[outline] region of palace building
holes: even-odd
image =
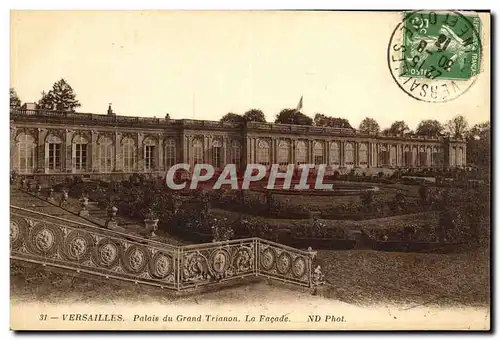
[[[193,165],[199,163],[210,164],[221,169],[228,163],[236,164],[238,168],[257,163],[269,166],[273,164],[327,164],[327,173],[350,171],[354,169],[373,174],[381,169],[396,168],[434,168],[461,167],[466,165],[466,141],[440,137],[427,137],[408,135],[394,135],[366,134],[351,128],[336,128],[249,122],[241,123],[180,119],[137,117],[115,115],[109,106],[108,115],[37,110],[34,105],[26,104],[21,108],[10,108],[11,169],[18,173],[57,182],[63,177],[77,174],[92,178],[123,178],[133,173],[147,173],[160,174],[176,163],[187,163]]]

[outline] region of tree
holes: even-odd
[[[363,119],[359,126],[359,130],[362,132],[369,133],[377,133],[380,131],[380,127],[378,123],[372,118],[367,117]]]
[[[441,134],[444,128],[440,122],[436,120],[422,120],[418,125],[415,132],[418,135],[433,136],[437,136]]]
[[[74,112],[76,108],[81,106],[71,86],[67,83],[65,79],[62,79],[53,84],[52,89],[48,93],[42,92],[42,98],[39,100],[38,105],[40,109],[63,111],[70,111]]]
[[[48,110],[53,110],[53,101],[51,93],[47,93],[43,91],[41,94],[41,97],[37,104],[37,109]]]
[[[320,113],[316,113],[314,117],[314,125],[317,126],[327,127],[344,128],[348,128],[352,129],[352,127],[347,119],[334,117],[327,116],[323,114]]]
[[[21,101],[18,96],[17,93],[14,88],[10,88],[10,107],[15,108],[19,108],[21,105]]]
[[[407,124],[403,121],[395,121],[391,126],[390,128],[385,131],[390,134],[404,134],[406,133],[410,130]]]
[[[276,116],[275,123],[282,124],[305,125],[313,125],[313,119],[296,110],[297,109],[284,109]]]
[[[261,122],[265,123],[266,121],[264,113],[261,110],[257,109],[252,109],[246,112],[245,112],[243,116],[245,121],[250,122]]]
[[[485,166],[489,166],[491,157],[491,132],[490,121],[474,125],[467,134],[467,154],[468,162],[478,165]]]
[[[244,117],[240,115],[235,113],[229,112],[220,119],[221,122],[233,122],[235,123],[244,121]]]
[[[464,116],[460,115],[457,115],[446,123],[446,133],[450,136],[452,137],[461,139],[466,137],[467,130],[468,128],[468,124]]]

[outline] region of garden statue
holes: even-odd
[[[52,202],[53,200],[54,202],[54,198],[53,196],[54,190],[53,188],[49,188],[48,193],[47,200]]]
[[[17,172],[14,170],[12,170],[10,174],[10,184],[15,184],[16,180],[17,180],[18,176]]]
[[[37,196],[40,196],[41,194],[42,189],[42,185],[39,183],[37,183],[36,188],[37,192]]]
[[[117,227],[117,223],[115,219],[118,209],[117,207],[113,206],[108,209],[108,219],[105,224],[108,229]]]
[[[63,194],[61,198],[59,206],[61,207],[67,203],[68,201],[68,193],[67,189],[64,189],[63,192]]]
[[[315,269],[313,274],[312,275],[312,282],[313,286],[317,286],[321,285],[325,283],[324,275],[321,270],[321,266],[319,264]]]
[[[81,209],[79,213],[80,216],[84,217],[88,217],[89,215],[88,206],[89,202],[87,197],[85,196],[83,196],[81,200]]]
[[[311,260],[314,260],[315,256],[316,258],[317,252],[312,250],[312,247],[308,247],[308,252],[311,257]]]

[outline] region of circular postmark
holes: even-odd
[[[415,99],[422,101],[440,103],[450,101],[457,98],[464,93],[474,84],[480,71],[482,46],[481,45],[481,21],[476,12],[461,13],[453,11],[414,11],[403,13],[403,19],[394,30],[390,39],[387,52],[388,64],[393,79],[402,90]]]

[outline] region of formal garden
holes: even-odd
[[[102,211],[127,217],[148,228],[174,236],[191,243],[209,242],[248,237],[259,237],[301,248],[312,247],[316,249],[350,249],[360,247],[372,249],[405,251],[435,249],[447,245],[485,242],[489,236],[489,185],[484,178],[470,171],[412,171],[413,178],[405,178],[409,173],[403,170],[396,170],[389,176],[381,174],[369,178],[352,172],[346,175],[335,174],[324,179],[333,184],[333,190],[268,190],[262,185],[254,185],[248,190],[232,190],[228,187],[217,190],[199,188],[195,190],[170,190],[161,178],[140,174],[133,175],[127,180],[118,182],[86,181],[77,175],[67,179],[64,183],[44,188],[38,183],[13,175],[12,182],[27,190],[47,192],[41,196],[59,196],[60,200],[77,199],[95,204]],[[447,179],[431,182],[417,179],[432,176]]]

